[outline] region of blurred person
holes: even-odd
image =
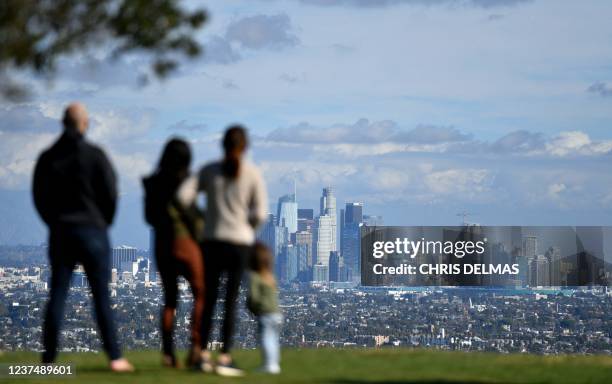
[[[252,255],[250,260],[249,287],[247,302],[249,310],[256,316],[258,324],[258,340],[262,351],[263,363],[260,369],[261,372],[273,374],[279,374],[281,370],[280,365],[280,344],[279,340],[282,321],[282,315],[279,309],[278,302],[278,295],[277,286],[273,271],[273,256],[269,249],[263,244],[258,242],[254,246]]]
[[[145,220],[154,228],[154,250],[156,262],[160,273],[164,291],[164,305],[161,316],[162,344],[162,364],[171,367],[179,367],[174,350],[173,337],[178,292],[177,279],[183,275],[190,285],[194,300],[191,322],[191,348],[187,361],[189,367],[199,366],[201,347],[201,323],[204,307],[204,267],[199,242],[203,229],[203,217],[194,203],[184,207],[178,203],[175,197],[178,188],[189,175],[189,169],[191,161],[191,151],[186,141],[177,138],[169,140],[164,149],[156,171],[150,176],[143,180],[145,191]]]
[[[199,191],[203,191],[207,198],[206,223],[202,247],[204,256],[206,292],[204,315],[202,323],[202,358],[201,369],[205,372],[214,372],[223,376],[243,376],[243,371],[237,368],[230,354],[232,346],[235,321],[235,306],[243,273],[255,239],[255,229],[265,221],[267,212],[267,193],[263,179],[257,167],[244,158],[248,145],[247,132],[242,126],[232,126],[226,130],[222,143],[224,151],[224,157],[203,167],[196,177],[186,180],[179,190],[178,196],[184,206],[192,203],[196,198]],[[222,347],[215,366],[207,348],[210,336],[215,305],[218,297],[219,283],[224,273],[227,277],[225,292],[225,308],[222,331]]]
[[[107,229],[112,224],[116,209],[117,200],[116,175],[104,152],[96,146],[86,141],[84,137],[89,125],[88,113],[81,103],[72,103],[66,108],[63,119],[64,131],[58,140],[48,149],[41,154],[35,166],[33,182],[33,199],[38,212],[49,229],[49,257],[51,272],[50,295],[45,314],[43,332],[44,351],[42,355],[42,363],[53,363],[57,357],[58,339],[66,299],[69,289],[72,273],[77,263],[83,264],[95,303],[95,316],[99,327],[104,348],[110,360],[110,370],[118,372],[134,371],[133,366],[122,357],[117,338],[110,302],[108,286],[110,278],[111,249]]]

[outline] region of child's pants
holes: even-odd
[[[262,349],[263,361],[263,367],[270,369],[278,368],[280,361],[280,349],[279,336],[283,318],[280,313],[270,313],[259,316],[258,321],[258,327],[259,341]]]

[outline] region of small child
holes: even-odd
[[[263,365],[259,371],[272,374],[279,374],[281,370],[279,365],[280,359],[280,354],[279,335],[282,322],[282,315],[279,310],[276,283],[272,269],[273,261],[272,255],[269,249],[263,244],[258,242],[254,246],[253,253],[250,262],[250,287],[247,302],[249,310],[257,317],[258,323],[258,338],[262,349],[263,361]]]

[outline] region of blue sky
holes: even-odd
[[[168,135],[182,135],[192,141],[198,165],[219,156],[219,135],[229,123],[239,122],[249,127],[253,141],[251,156],[262,167],[269,186],[271,210],[278,196],[292,190],[293,179],[297,180],[299,206],[317,208],[322,186],[333,185],[337,188],[339,205],[352,200],[364,201],[367,213],[383,215],[387,224],[428,225],[458,224],[460,211],[472,212],[471,221],[494,225],[607,225],[612,223],[612,44],[612,5],[609,1],[517,0],[305,0],[207,1],[211,19],[197,37],[205,45],[204,57],[183,63],[178,73],[165,81],[137,87],[137,76],[148,68],[147,57],[134,56],[112,61],[104,49],[63,60],[58,77],[51,84],[22,75],[32,84],[36,97],[24,104],[0,103],[0,243],[35,243],[44,241],[45,232],[32,210],[28,193],[33,163],[40,150],[50,144],[60,129],[58,120],[64,106],[71,100],[82,100],[93,114],[90,138],[102,144],[115,163],[121,178],[122,203],[113,234],[115,242],[147,248],[147,231],[142,219],[140,177],[150,172]]]

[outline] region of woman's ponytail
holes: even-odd
[[[246,130],[242,126],[236,125],[228,128],[225,133],[223,140],[223,146],[225,153],[225,157],[222,166],[223,175],[227,178],[231,179],[235,179],[238,177],[240,170],[241,155],[248,145]]]

